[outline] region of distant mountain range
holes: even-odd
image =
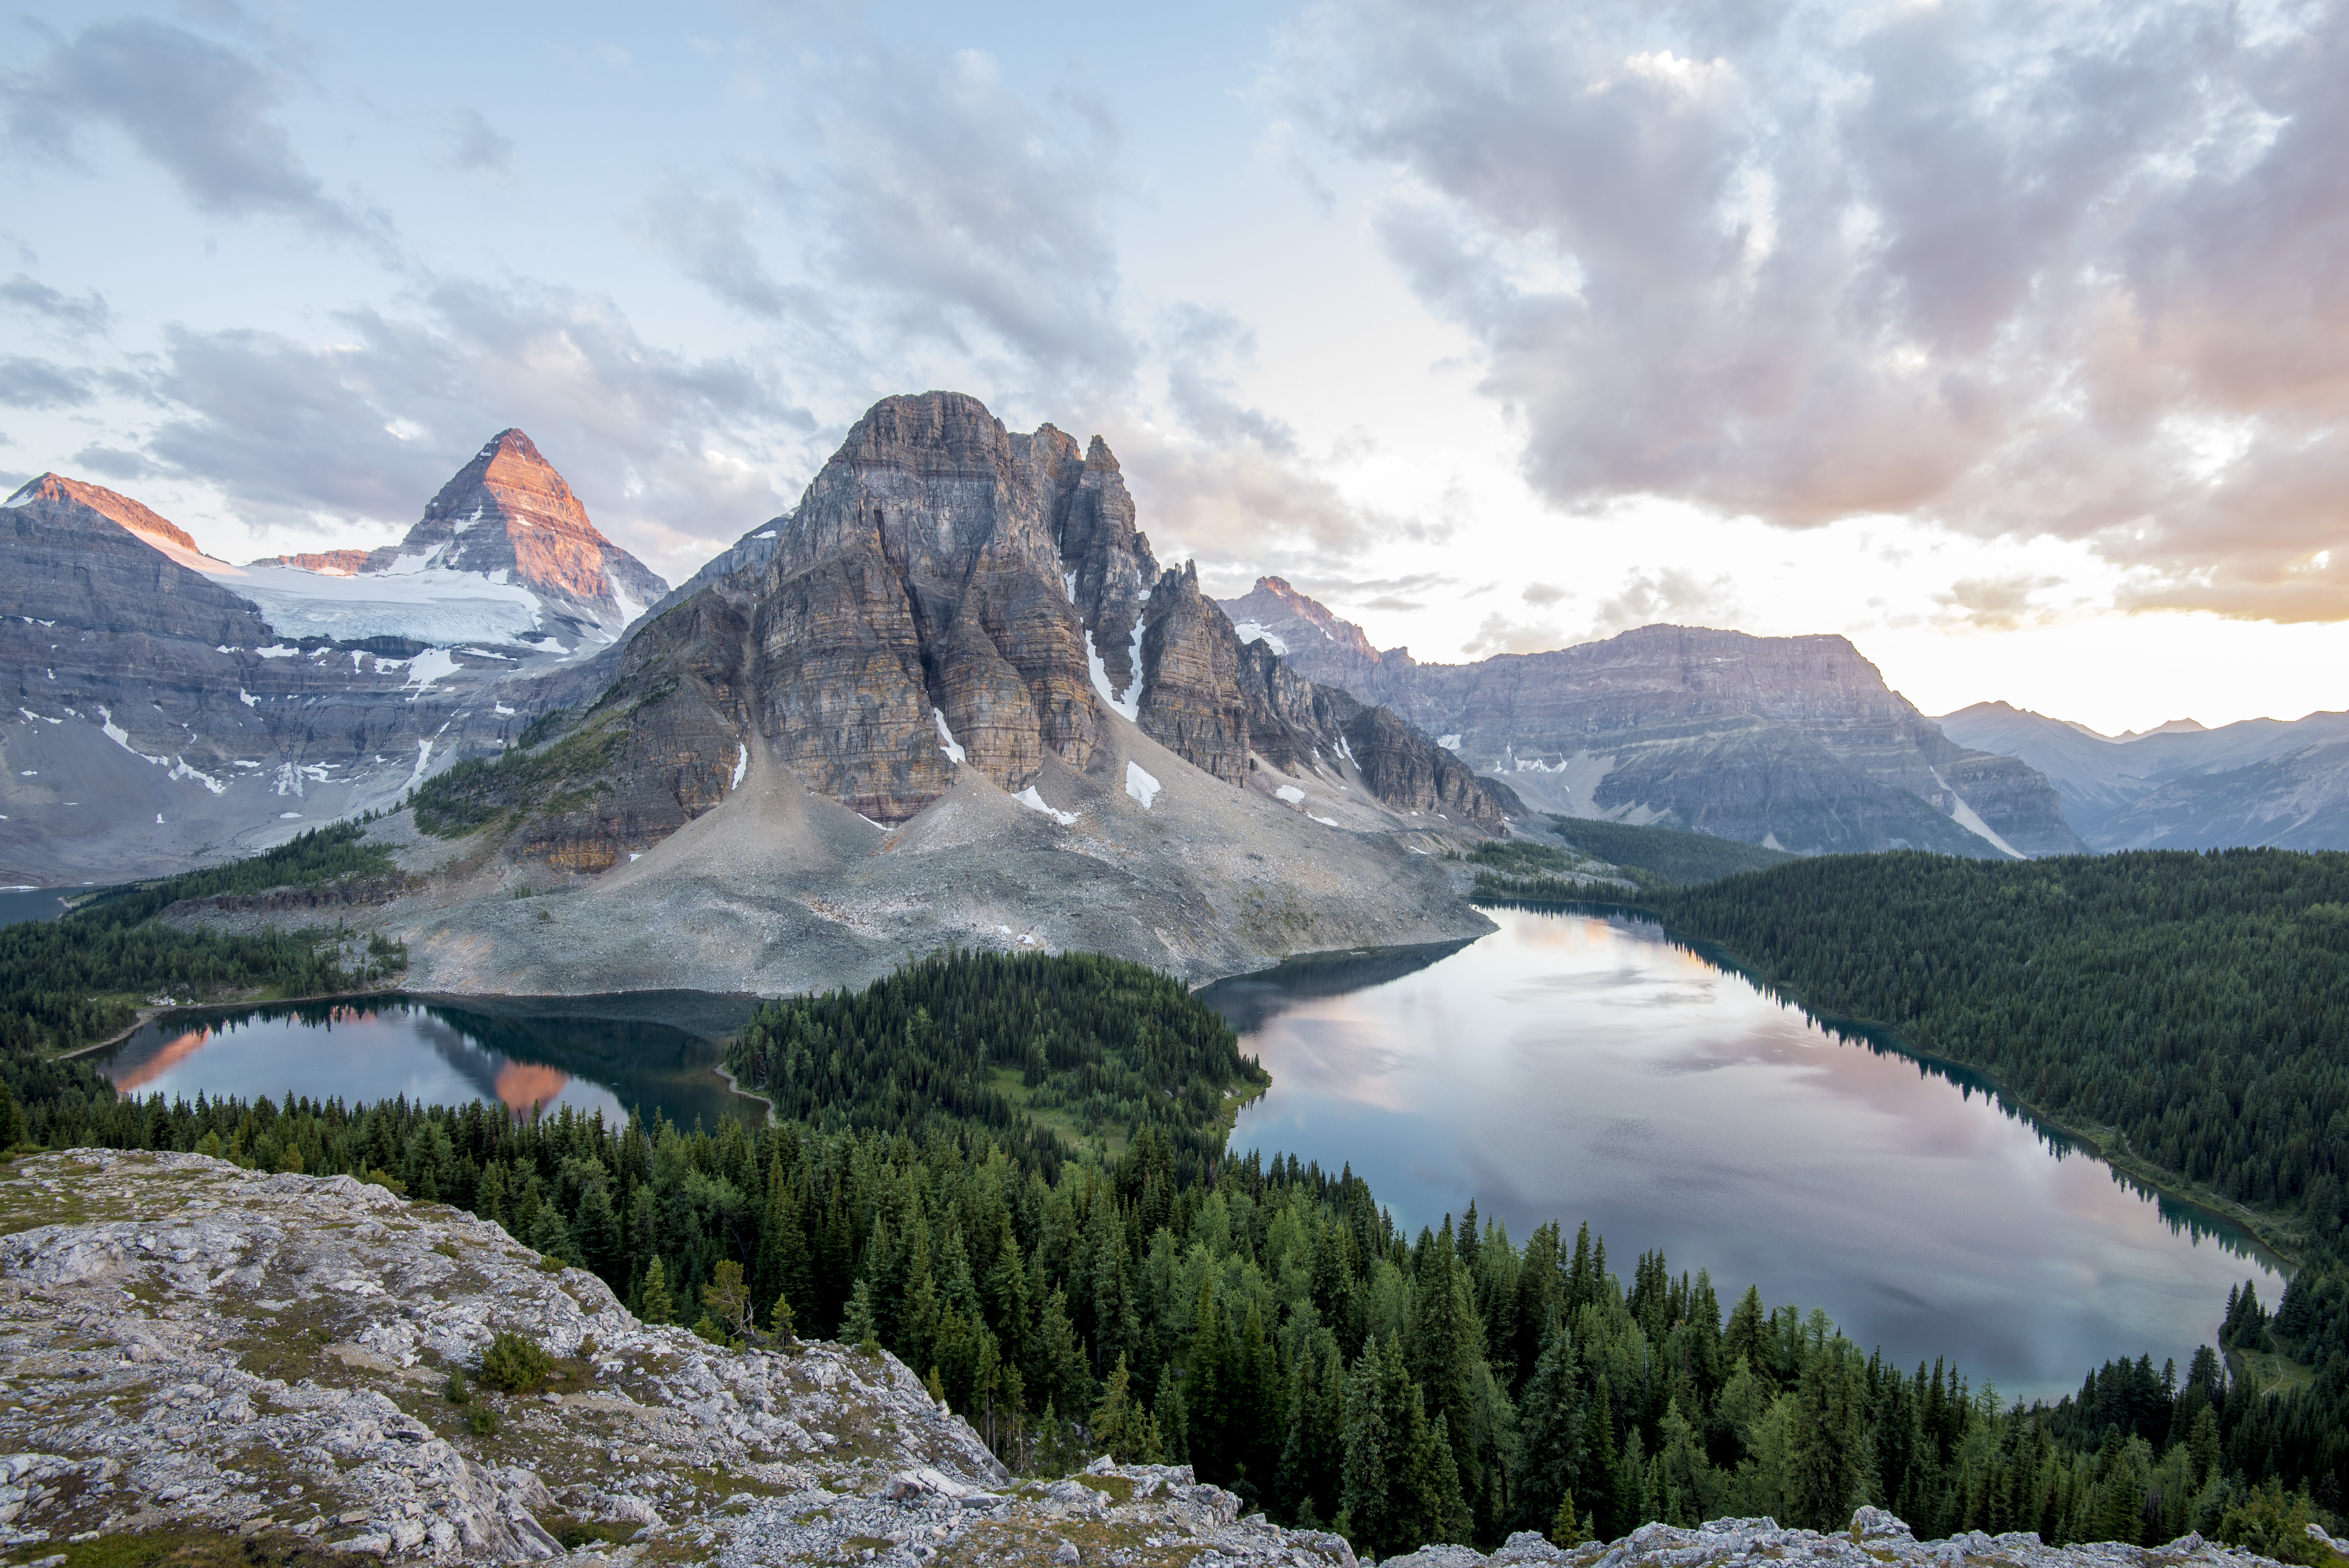
[[[150,875],[258,850],[324,821],[395,804],[408,789],[459,758],[500,748],[543,708],[564,701],[667,584],[595,529],[574,493],[519,429],[488,442],[445,486],[400,544],[368,553],[336,552],[233,565],[206,554],[190,534],[136,500],[88,482],[45,473],[0,503],[0,677],[14,680],[13,723],[0,727],[0,876],[43,884]]]
[[[1455,939],[1482,928],[1444,854],[1489,834],[1552,835],[1548,815],[1666,827],[1799,853],[1911,848],[1990,857],[2077,851],[2080,807],[2211,814],[2228,804],[2158,788],[2225,772],[2198,764],[2172,779],[2098,770],[2107,751],[2150,758],[2166,748],[2277,769],[2270,790],[2292,788],[2307,746],[2231,751],[2171,727],[2138,739],[1937,727],[1840,636],[1775,637],[1660,624],[1575,648],[1445,666],[1387,649],[1277,578],[1224,604],[1154,554],[1114,455],[1050,427],[1014,433],[972,397],[936,392],[883,399],[860,419],[793,509],[754,527],[676,591],[598,532],[571,487],[519,429],[502,432],[466,460],[396,547],[299,552],[233,566],[134,499],[47,474],[0,506],[0,654],[17,686],[14,720],[0,721],[0,879],[46,884],[149,875],[253,851],[323,821],[368,812],[421,883],[368,918],[411,944],[415,984],[442,990],[560,992],[677,985],[756,991],[857,981],[938,945],[1075,945],[1206,975],[1318,948]]]
[[[2349,849],[2349,712],[2318,712],[2294,721],[2257,718],[2210,729],[2189,720],[2172,721],[2150,731],[2108,737],[2078,724],[1992,701],[1944,715],[1938,723],[1954,741],[2023,760],[2047,777],[2062,797],[2065,817],[2095,850],[2261,846],[2298,849]]]
[[[1279,654],[1302,675],[1393,709],[1538,807],[1573,816],[1667,826],[1804,853],[1916,848],[1988,857],[2075,852],[2082,848],[2048,779],[2026,763],[1952,739],[1884,683],[1879,673],[1843,636],[1761,637],[1712,629],[1656,625],[1551,653],[1498,655],[1464,665],[1422,664],[1402,648],[1376,651],[1361,630],[1278,578],[1261,578],[1248,595],[1223,603],[1239,635]]]

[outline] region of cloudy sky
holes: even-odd
[[[521,425],[574,483],[602,528],[673,581],[792,500],[857,413],[883,394],[940,386],[978,394],[1008,422],[1108,437],[1163,559],[1192,555],[1220,593],[1274,572],[1425,660],[1557,647],[1660,619],[1773,633],[1842,631],[1929,713],[1998,697],[2111,730],[2348,707],[2349,347],[2349,5],[2276,4],[1563,4],[1551,0],[1075,5],[256,6],[52,4],[12,15],[0,102],[0,479],[59,469],[136,494],[225,556],[388,542],[495,429]]]

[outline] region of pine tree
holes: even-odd
[[[854,1288],[847,1311],[841,1325],[840,1338],[865,1349],[876,1351],[880,1348],[879,1330],[875,1320],[871,1286],[867,1281],[858,1280]]]
[[[1547,1537],[1551,1543],[1564,1550],[1570,1550],[1582,1544],[1587,1537],[1576,1512],[1571,1491],[1563,1494],[1552,1520]]]
[[[1120,1357],[1104,1387],[1102,1399],[1091,1417],[1095,1444],[1119,1463],[1155,1463],[1161,1444],[1156,1424],[1132,1394],[1131,1373],[1125,1357]]]
[[[1517,1443],[1511,1472],[1511,1490],[1520,1528],[1538,1528],[1554,1515],[1562,1496],[1585,1484],[1582,1471],[1588,1453],[1583,1394],[1573,1336],[1563,1322],[1554,1317],[1541,1340],[1539,1353],[1518,1404]]]
[[[610,1284],[625,1278],[626,1258],[622,1227],[613,1209],[603,1180],[590,1180],[583,1192],[574,1233],[583,1264]]]
[[[642,1285],[636,1315],[644,1324],[657,1326],[672,1324],[675,1319],[675,1304],[668,1287],[663,1261],[656,1254],[649,1262]]]
[[[1381,1388],[1381,1358],[1374,1344],[1367,1341],[1347,1380],[1344,1406],[1344,1451],[1340,1516],[1345,1532],[1358,1553],[1374,1552],[1382,1556],[1400,1549],[1393,1542],[1394,1490],[1399,1469]]]
[[[1839,1356],[1831,1351],[1812,1356],[1798,1384],[1788,1435],[1787,1480],[1789,1523],[1826,1532],[1843,1527],[1864,1496],[1866,1435],[1850,1375]]]

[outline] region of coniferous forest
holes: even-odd
[[[1640,894],[1675,934],[1720,945],[1757,977],[1820,1012],[1884,1024],[1910,1047],[1987,1071],[2032,1108],[2074,1127],[2117,1131],[2128,1154],[2221,1195],[2302,1222],[2317,1240],[2339,1237],[2349,1206],[2349,853],[2235,850],[2212,852],[2148,851],[1996,863],[1920,852],[1823,857],[1702,884]]]
[[[2056,1406],[2018,1406],[1946,1364],[1891,1367],[1813,1311],[1767,1304],[1646,1253],[1623,1268],[1600,1238],[1547,1224],[1519,1241],[1470,1212],[1406,1235],[1351,1173],[1219,1155],[1229,1097],[1258,1080],[1219,1018],[1161,975],[1099,957],[958,956],[921,965],[866,991],[771,1005],[736,1043],[735,1064],[792,1114],[766,1127],[610,1126],[565,1112],[533,1122],[492,1107],[119,1101],[90,1068],[9,1053],[0,1118],[35,1142],[199,1150],[270,1169],[347,1172],[497,1220],[529,1245],[598,1272],[642,1315],[728,1336],[701,1303],[722,1262],[742,1266],[763,1315],[782,1305],[800,1333],[885,1345],[922,1373],[1017,1468],[1051,1470],[1099,1452],[1187,1461],[1283,1521],[1333,1524],[1381,1555],[1437,1539],[1490,1542],[1516,1528],[1615,1536],[1642,1522],[1758,1514],[1837,1529],[1862,1501],[1893,1508],[1924,1534],[2019,1529],[2064,1540],[2165,1541],[2193,1528],[2290,1556],[2310,1550],[2301,1522],[2333,1518],[2349,1455],[2341,1385],[2344,1295],[2295,1282],[2273,1314],[2247,1294],[2229,1306],[2227,1346],[2295,1357],[2318,1369],[2313,1385],[2265,1395],[2207,1349],[2184,1367],[2112,1363]]]

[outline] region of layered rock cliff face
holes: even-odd
[[[1499,655],[1467,665],[1419,665],[1404,648],[1373,652],[1358,630],[1275,579],[1226,605],[1233,618],[1288,649],[1284,658],[1307,677],[1345,686],[1364,702],[1385,704],[1547,810],[1667,825],[1811,853],[1914,847],[1966,854],[2077,852],[2081,848],[2048,781],[2026,764],[1956,746],[1884,681],[1842,636],[1766,638],[1700,628],[1649,626],[1601,642],[1532,655]]]
[[[394,804],[408,787],[461,757],[495,749],[545,707],[592,696],[601,678],[532,646],[500,646],[463,614],[454,617],[479,638],[440,646],[400,636],[336,637],[271,619],[275,612],[234,586],[263,575],[316,581],[304,572],[247,573],[204,555],[190,535],[134,500],[87,482],[47,474],[18,490],[0,510],[0,660],[14,688],[0,737],[0,879],[42,884],[152,875],[256,850],[340,816]]]
[[[299,552],[263,558],[250,563],[258,566],[284,566],[324,575],[355,576],[367,568],[371,552],[354,548],[316,552]]]
[[[1085,449],[1049,424],[1029,436],[1009,432],[976,398],[937,392],[884,399],[861,419],[792,512],[751,532],[690,595],[675,596],[627,648],[623,681],[657,686],[677,661],[732,671],[719,710],[760,736],[812,788],[883,825],[906,821],[943,797],[965,767],[1014,795],[1034,785],[1048,758],[1081,772],[1090,767],[1109,715],[1122,715],[1187,762],[1228,785],[1246,785],[1254,766],[1251,726],[1261,708],[1275,769],[1302,767],[1298,740],[1242,687],[1240,643],[1224,612],[1199,592],[1195,567],[1159,570],[1113,455],[1098,437]],[[1496,791],[1433,792],[1402,781],[1447,774],[1451,764],[1405,723],[1377,727],[1373,743],[1396,762],[1376,774],[1403,791],[1388,803],[1419,810],[1424,799],[1454,799],[1473,823],[1495,831],[1516,801]],[[1353,705],[1314,734],[1335,767]],[[735,607],[744,640],[739,650],[724,642],[735,622],[695,608],[713,597]]]
[[[274,639],[254,607],[156,546],[159,541],[191,557],[201,555],[190,536],[138,503],[109,490],[53,474],[44,474],[15,491],[0,508],[0,527],[7,569],[0,572],[0,614],[76,632],[254,646]]]

